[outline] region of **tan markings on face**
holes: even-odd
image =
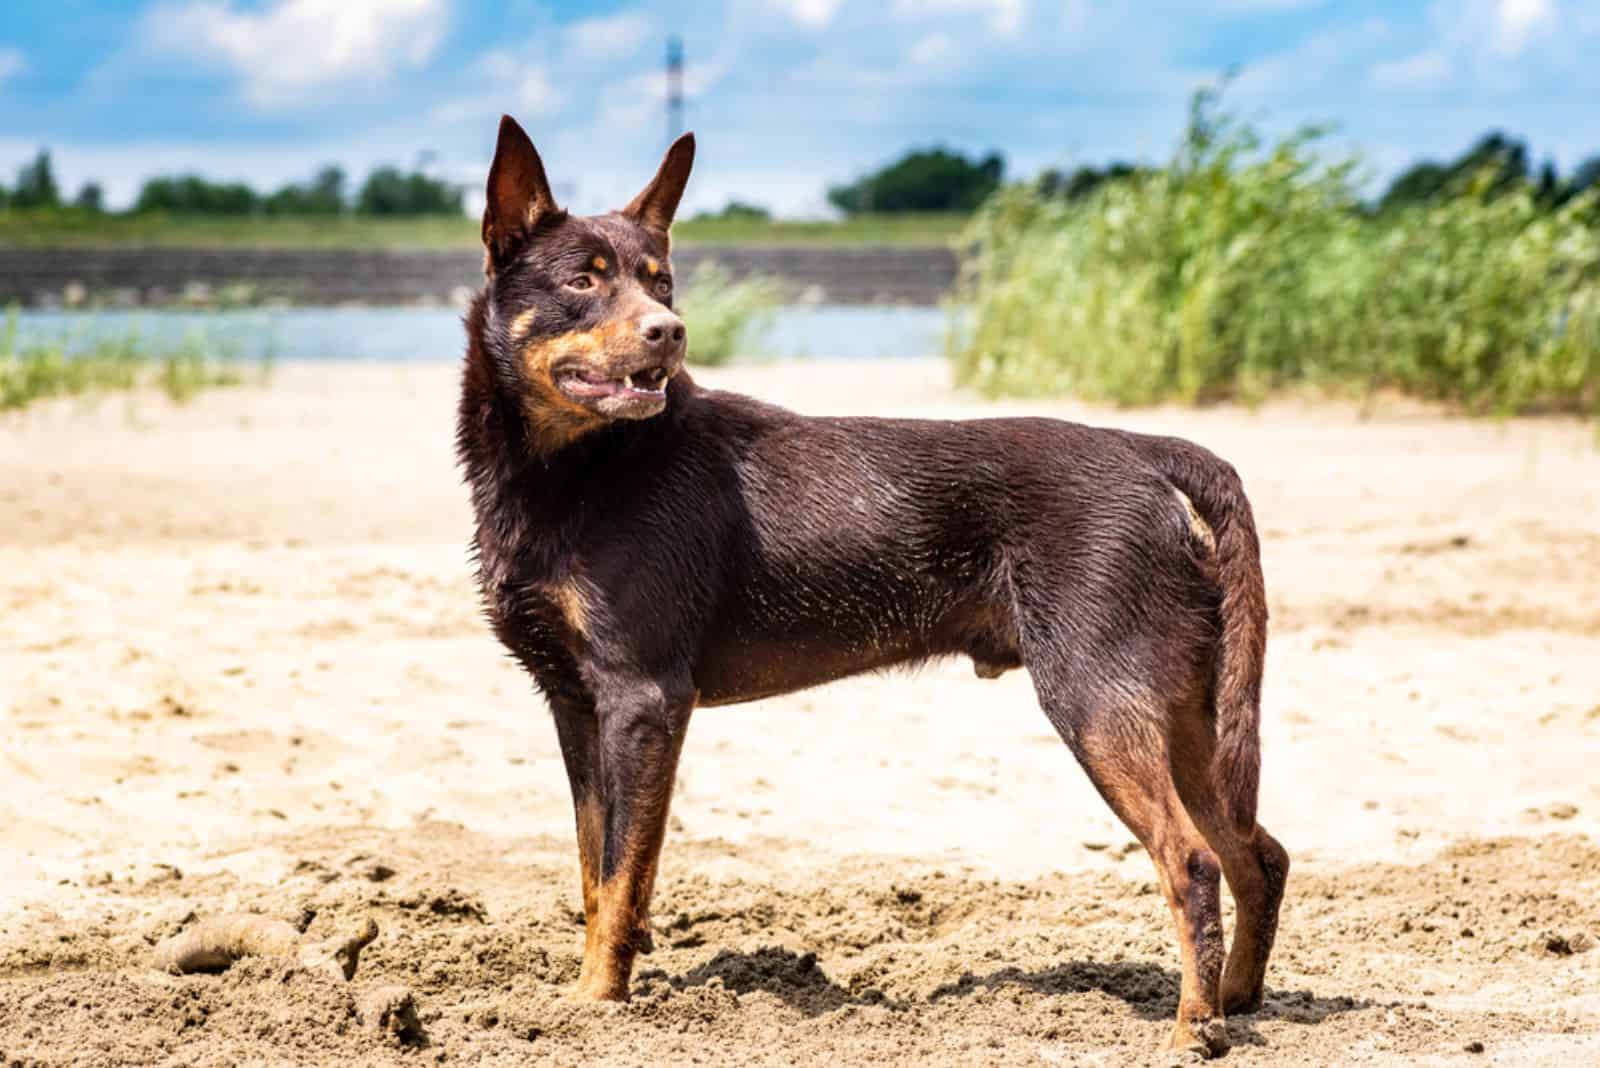
[[[647,272],[652,276],[658,275],[661,269],[660,264],[654,257],[647,257],[645,263]]]
[[[606,354],[615,342],[627,336],[628,324],[619,321],[606,324],[589,331],[577,331],[531,341],[521,351],[524,372],[531,386],[530,395],[524,398],[524,410],[533,438],[534,448],[543,455],[551,454],[605,423],[602,417],[564,394],[555,384],[553,372],[556,361],[603,366]]]
[[[608,266],[608,261],[602,256],[597,255],[593,257],[592,263],[593,269],[599,272],[604,272]]]
[[[537,317],[537,311],[533,309],[528,309],[517,315],[511,323],[511,335],[514,340],[519,342],[529,334]]]
[[[1186,511],[1190,530],[1194,537],[1210,551],[1214,553],[1216,549],[1216,540],[1214,531],[1211,527],[1200,515],[1188,495],[1179,490],[1175,489],[1176,494]]]

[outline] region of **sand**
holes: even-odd
[[[1177,997],[1176,945],[1147,859],[1104,808],[1038,711],[1023,672],[986,682],[956,661],[697,715],[689,736],[655,906],[657,952],[642,960],[630,1005],[593,1007],[563,997],[579,968],[581,914],[568,793],[546,710],[481,622],[465,551],[471,520],[451,457],[455,366],[284,366],[268,387],[212,392],[181,408],[155,395],[51,403],[0,421],[0,1064],[470,1063],[1156,1064]],[[1600,1064],[1600,618],[1600,454],[1593,429],[1568,420],[1467,421],[1391,401],[1369,418],[1344,405],[1283,402],[1261,410],[1108,412],[1064,404],[991,404],[951,390],[937,362],[755,366],[701,377],[808,411],[965,416],[1026,411],[1188,435],[1236,462],[1256,505],[1273,616],[1265,704],[1262,817],[1296,861],[1263,1013],[1230,1021],[1231,1063]],[[154,943],[201,917],[252,910],[296,923],[314,941],[373,917],[382,929],[349,984],[272,960],[248,960],[222,975],[167,976],[150,967]],[[369,1022],[362,1002],[398,984],[412,994],[417,1027]]]

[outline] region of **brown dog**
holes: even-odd
[[[1039,418],[951,422],[803,417],[742,396],[699,389],[684,372],[685,328],[674,312],[668,230],[693,164],[692,137],[674,143],[652,182],[620,213],[574,218],[554,203],[541,161],[521,127],[503,119],[482,223],[489,282],[470,310],[457,443],[477,514],[476,546],[483,597],[495,631],[549,700],[575,803],[587,930],[579,994],[598,999],[626,999],[635,954],[650,947],[649,907],[678,757],[695,706],[749,701],[912,660],[965,654],[984,677],[1026,666],[1044,711],[1108,803],[1149,851],[1176,922],[1183,979],[1172,1047],[1216,1053],[1227,1045],[1223,1015],[1259,1008],[1289,860],[1256,820],[1259,698],[1266,634],[1265,596],[1252,513],[1234,469],[1196,445]],[[1238,905],[1237,931],[1225,964],[1219,895],[1224,875]]]

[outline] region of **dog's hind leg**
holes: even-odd
[[[1258,1011],[1263,1000],[1265,972],[1274,941],[1289,868],[1289,858],[1282,845],[1257,823],[1243,831],[1223,812],[1211,774],[1215,747],[1213,726],[1203,708],[1191,708],[1173,720],[1169,733],[1172,778],[1190,815],[1221,860],[1224,875],[1236,905],[1235,931],[1223,976],[1220,995],[1224,1011],[1231,1015]]]
[[[1059,663],[1029,664],[1044,710],[1112,809],[1144,846],[1154,862],[1160,887],[1173,916],[1180,946],[1182,975],[1177,1019],[1166,1048],[1214,1056],[1228,1048],[1219,993],[1225,949],[1220,903],[1221,863],[1191,818],[1171,777],[1165,724],[1167,716],[1159,698],[1145,686],[1099,682],[1086,664],[1074,671]]]
[[[593,910],[589,918],[579,996],[599,1000],[626,1000],[635,955],[648,943],[648,914],[678,761],[694,701],[693,692],[638,680],[599,686],[596,705],[596,743],[599,801],[592,810],[579,805],[580,841],[587,831],[594,853]]]

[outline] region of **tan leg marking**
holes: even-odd
[[[650,905],[664,836],[683,731],[666,742],[669,749],[656,767],[661,773],[659,779],[635,784],[634,795],[629,801],[630,818],[615,872],[596,886],[596,919],[591,925],[578,996],[594,1000],[627,1000],[634,958],[648,938]]]
[[[593,962],[598,961],[599,911],[598,883],[604,836],[604,809],[597,797],[589,797],[577,806],[577,833],[579,848],[585,918],[585,947],[578,987],[580,997],[591,983],[591,970]]]

